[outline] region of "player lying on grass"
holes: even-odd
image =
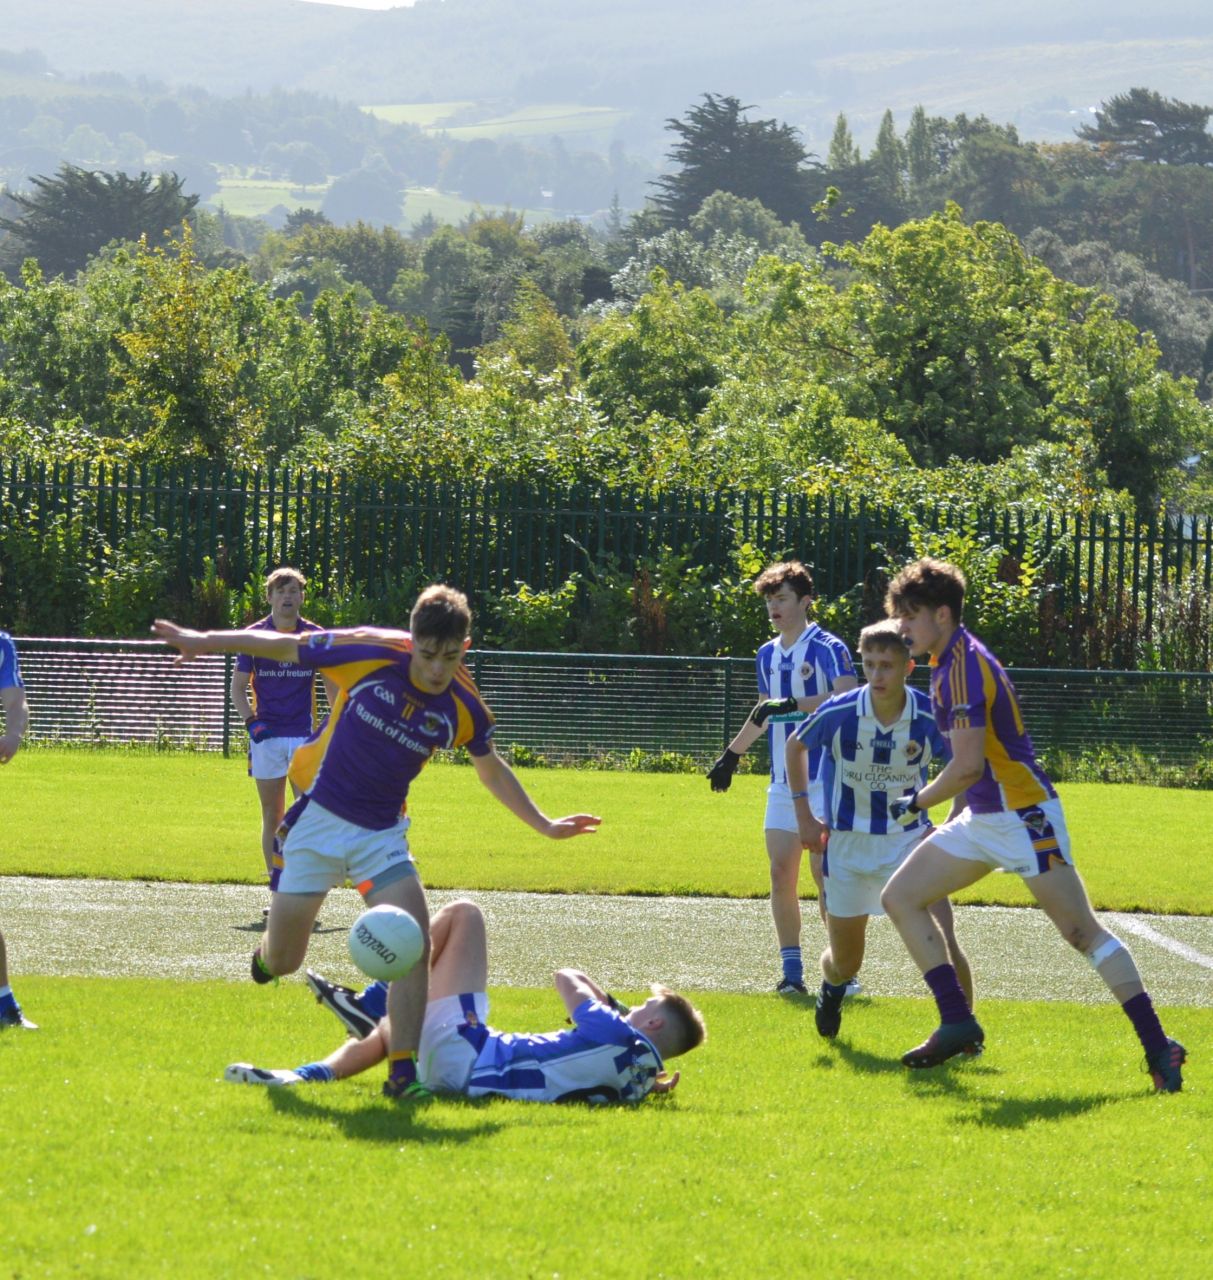
[[[933,805],[953,801],[949,819],[925,838],[890,879],[881,900],[938,1003],[941,1025],[925,1041],[902,1056],[909,1067],[932,1067],[957,1054],[977,1052],[985,1041],[928,906],[999,869],[1018,874],[1067,942],[1084,954],[1122,1007],[1144,1048],[1147,1068],[1158,1091],[1179,1092],[1186,1049],[1165,1034],[1129,949],[1097,921],[1073,861],[1062,807],[1050,779],[1037,762],[1014,687],[998,660],[961,622],[966,581],[960,569],[946,562],[925,558],[906,566],[890,584],[885,605],[916,654],[931,654],[931,702],[935,720],[948,741],[950,760],[932,783],[910,789],[890,807],[890,816],[908,825]]]
[[[284,817],[289,765],[294,752],[315,729],[315,669],[297,664],[240,653],[230,683],[231,703],[249,731],[249,774],[256,784],[262,815],[261,843],[268,877],[273,877],[276,832]],[[269,573],[264,586],[270,614],[251,625],[252,630],[298,635],[323,629],[300,615],[307,580],[296,568],[280,567]],[[330,683],[327,689],[330,705],[337,695],[337,688]]]
[[[555,986],[574,1027],[545,1034],[502,1033],[489,1027],[487,939],[483,914],[475,903],[461,899],[438,910],[431,923],[431,961],[428,997],[418,1059],[419,1079],[431,1092],[475,1097],[496,1096],[535,1101],[638,1102],[650,1093],[669,1093],[678,1083],[679,1073],[666,1077],[663,1062],[697,1047],[706,1035],[702,1017],[686,998],[657,985],[644,1005],[628,1010],[584,974],[567,968],[555,973]],[[229,1082],[278,1086],[348,1078],[381,1062],[389,1050],[389,1019],[383,1017],[383,984],[373,984],[362,996],[308,971],[308,984],[353,1036],[324,1060],[291,1070],[269,1070],[238,1063],[227,1068],[225,1077]]]
[[[29,713],[24,686],[20,673],[16,648],[7,632],[0,631],[0,704],[4,717],[4,732],[0,739],[0,766],[9,763],[18,751],[29,720]],[[9,983],[5,939],[0,932],[0,1031],[10,1028],[36,1030],[37,1026],[26,1019]]]
[[[780,950],[782,973],[775,989],[780,995],[805,994],[801,945],[802,920],[798,890],[802,848],[785,771],[785,744],[795,725],[833,693],[855,688],[856,681],[849,651],[841,640],[807,619],[813,600],[813,581],[808,569],[797,560],[769,565],[754,582],[754,591],[764,598],[770,623],[779,634],[757,650],[756,669],[760,701],[707,775],[713,792],[727,791],[742,754],[767,731],[771,773],[764,819],[764,838],[769,861],[771,911]],[[820,850],[810,849],[810,870],[818,889],[818,904],[824,922],[825,914]],[[819,787],[820,750],[809,756],[809,788]]]
[[[903,827],[889,816],[889,807],[904,791],[926,785],[928,764],[944,755],[947,747],[933,720],[927,696],[905,686],[913,665],[896,621],[888,620],[863,629],[858,646],[866,685],[831,697],[797,728],[786,746],[786,771],[802,840],[806,848],[823,852],[828,944],[821,958],[822,981],[816,1000],[815,1021],[819,1034],[832,1039],[839,1032],[847,984],[859,972],[864,956],[868,916],[883,914],[879,898],[888,879],[930,827],[925,812]],[[974,999],[969,964],[955,937],[951,904],[945,897],[930,908],[971,1006]],[[815,794],[808,784],[808,757],[815,752],[821,753],[821,789]]]
[[[386,903],[406,909],[428,931],[426,900],[409,848],[404,808],[410,785],[436,750],[466,745],[480,781],[511,812],[541,834],[557,839],[594,831],[600,819],[584,813],[551,820],[539,810],[493,745],[494,722],[463,663],[470,642],[471,613],[465,596],[451,588],[435,584],[421,593],[410,615],[411,631],[316,632],[297,636],[253,630],[198,633],[161,620],[154,625],[155,634],[181,651],[182,661],[207,653],[250,653],[323,671],[341,690],[322,728],[292,758],[291,777],[303,794],[286,815],[265,939],[252,957],[252,977],[261,984],[298,969],[304,960],[315,920],[328,890],[350,879],[370,906]],[[390,988],[391,1038],[386,1094],[406,1099],[425,1095],[417,1083],[415,1059],[426,1005],[426,965],[424,960]]]

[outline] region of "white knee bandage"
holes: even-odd
[[[1123,945],[1116,936],[1109,934],[1103,940],[1085,954],[1092,966],[1097,970],[1119,950],[1124,950]]]

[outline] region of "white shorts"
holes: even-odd
[[[427,1003],[417,1058],[419,1080],[431,1091],[447,1093],[463,1093],[466,1089],[468,1080],[479,1055],[479,1049],[461,1034],[459,1028],[471,1022],[469,1011],[481,1027],[487,1027],[489,1004],[486,992],[476,992],[439,998]]]
[[[313,801],[308,803],[287,835],[281,851],[283,866],[276,888],[278,892],[306,894],[324,893],[348,880],[365,895],[407,875],[417,875],[405,835],[410,821],[405,817],[389,829],[371,830],[346,821]]]
[[[828,914],[839,918],[867,915],[883,915],[880,896],[888,879],[909,854],[929,833],[929,827],[880,835],[849,831],[831,831],[824,862],[824,881]]]
[[[1036,806],[990,814],[975,814],[967,808],[956,818],[939,826],[931,837],[931,842],[953,857],[984,863],[992,868],[1012,872],[1026,879],[1044,873],[1053,865],[1073,865],[1068,834],[1060,800],[1049,799]]]
[[[794,804],[787,783],[777,782],[768,785],[764,830],[777,830],[798,833]],[[823,784],[819,782],[811,782],[808,787],[810,807],[815,817],[821,822],[824,811],[825,794]]]
[[[258,742],[249,741],[249,776],[259,780],[279,779],[287,776],[291,758],[298,747],[307,741],[307,737],[270,737]]]

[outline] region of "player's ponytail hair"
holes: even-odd
[[[415,640],[423,638],[443,644],[452,642],[461,643],[470,635],[472,615],[467,597],[455,588],[441,584],[435,584],[423,589],[411,611],[409,628]]]
[[[706,1039],[706,1025],[702,1015],[686,997],[660,984],[653,984],[650,991],[662,1000],[662,1010],[670,1034],[664,1053],[665,1057],[676,1057],[697,1047]]]

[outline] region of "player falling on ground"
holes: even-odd
[[[600,819],[585,813],[552,820],[538,809],[493,745],[494,720],[462,662],[470,643],[471,614],[465,596],[450,587],[433,585],[421,593],[410,616],[411,634],[397,631],[317,632],[295,636],[253,630],[198,633],[159,620],[152,630],[187,659],[206,653],[245,652],[321,670],[340,687],[332,711],[316,737],[294,754],[291,776],[304,793],[286,814],[266,935],[251,961],[254,980],[264,983],[297,970],[303,962],[316,916],[328,891],[348,878],[371,906],[386,902],[409,911],[428,934],[426,900],[406,839],[405,801],[412,781],[436,750],[466,746],[480,781],[511,812],[545,837],[562,838],[594,831]],[[392,1026],[386,1094],[403,1098],[425,1096],[416,1079],[416,1054],[426,1002],[426,959],[388,989]]]
[[[557,971],[554,984],[574,1027],[545,1034],[503,1033],[489,1027],[487,940],[483,915],[475,903],[461,899],[438,910],[431,923],[431,960],[428,997],[418,1059],[419,1080],[431,1092],[472,1097],[495,1096],[542,1102],[580,1101],[637,1103],[650,1094],[668,1093],[677,1086],[679,1073],[666,1077],[663,1062],[699,1046],[705,1035],[702,1017],[685,998],[658,985],[644,1004],[628,1010],[583,973],[568,968]],[[236,1063],[224,1073],[229,1082],[277,1086],[344,1079],[378,1064],[388,1052],[390,1020],[380,1018],[383,984],[373,984],[362,997],[309,971],[308,983],[353,1036],[321,1062],[305,1064],[294,1070],[271,1070]]]
[[[727,791],[741,756],[767,729],[771,768],[764,822],[764,835],[769,862],[771,910],[780,950],[782,973],[776,992],[806,994],[801,947],[801,913],[798,889],[802,847],[785,770],[785,744],[796,724],[831,695],[855,688],[854,668],[846,644],[807,618],[813,599],[813,578],[801,562],[791,561],[769,565],[755,581],[754,589],[765,601],[769,620],[779,635],[758,649],[756,664],[760,701],[707,775],[713,791]],[[809,787],[820,809],[820,749],[809,754]],[[818,890],[819,911],[825,921],[820,852],[810,850],[810,868]]]
[[[18,751],[29,720],[28,705],[18,663],[16,648],[7,632],[0,631],[0,707],[4,714],[4,732],[0,739],[0,766],[9,763]],[[36,1030],[37,1026],[25,1018],[10,985],[7,964],[7,952],[4,937],[0,932],[0,1031],[11,1028]]]
[[[249,773],[256,783],[261,810],[261,842],[267,877],[272,876],[275,838],[285,812],[285,799],[290,760],[295,750],[311,735],[315,727],[315,670],[297,663],[239,653],[229,689],[233,707],[245,724],[249,737]],[[271,612],[248,629],[297,635],[322,629],[301,616],[306,580],[298,570],[281,566],[268,575],[264,590]],[[327,686],[330,704],[336,696],[336,685]]]
[[[948,739],[950,760],[931,784],[908,791],[889,810],[899,821],[916,822],[921,811],[952,800],[950,819],[932,832],[891,877],[881,900],[937,1001],[941,1024],[924,1043],[908,1051],[901,1060],[909,1067],[933,1067],[960,1053],[972,1053],[981,1049],[985,1034],[973,1015],[927,906],[998,869],[1018,874],[1067,942],[1085,955],[1123,1008],[1141,1042],[1156,1090],[1174,1092],[1181,1090],[1185,1047],[1165,1034],[1129,949],[1097,921],[1072,858],[1062,807],[1050,779],[1037,763],[1014,687],[996,657],[961,623],[966,582],[960,569],[949,563],[925,557],[905,567],[890,584],[885,605],[915,654],[931,654],[931,703],[938,726]]]
[[[928,764],[943,757],[947,748],[932,716],[928,696],[905,686],[913,665],[896,621],[889,620],[866,627],[859,636],[859,652],[866,685],[827,699],[789,738],[786,750],[786,771],[804,847],[824,850],[828,944],[821,958],[822,981],[816,1000],[815,1020],[819,1034],[830,1039],[838,1034],[847,985],[863,964],[868,916],[881,915],[880,894],[893,871],[905,860],[930,826],[925,812],[904,827],[889,817],[889,805],[906,791],[926,785]],[[970,966],[956,939],[950,902],[945,897],[930,908],[971,1007],[973,994]],[[811,807],[807,779],[809,753],[821,750],[822,810]]]

